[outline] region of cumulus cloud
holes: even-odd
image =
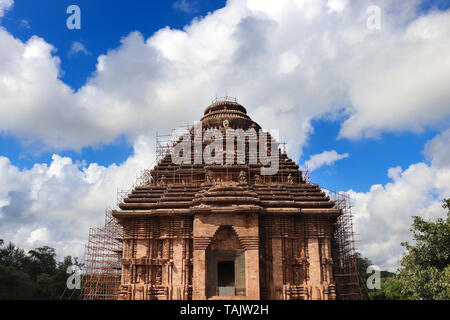
[[[352,138],[362,135],[372,136],[383,130],[397,131],[406,130],[420,131],[427,124],[437,123],[442,119],[448,117],[450,110],[450,91],[444,89],[450,80],[450,59],[448,54],[450,49],[449,37],[450,33],[450,11],[443,13],[434,12],[413,21],[399,34],[397,39],[384,39],[385,46],[380,46],[378,54],[369,49],[374,43],[366,43],[366,47],[361,48],[361,52],[372,59],[366,61],[363,69],[350,77],[351,88],[350,97],[353,105],[354,111],[348,120],[342,125],[341,136]]]
[[[107,167],[92,163],[88,165],[81,163],[73,162],[71,158],[54,155],[50,164],[36,164],[30,169],[21,170],[15,166],[5,157],[0,157],[0,225],[0,238],[14,243],[28,250],[43,245],[49,245],[56,248],[58,254],[62,256],[69,255],[83,257],[84,247],[86,243],[89,227],[102,224],[104,217],[103,213],[106,208],[115,206],[116,191],[122,189],[129,189],[136,178],[137,172],[141,169],[151,167],[154,147],[148,137],[140,136],[134,145],[134,154],[123,163],[119,165],[113,164]]]
[[[190,13],[197,12],[197,10],[195,7],[195,3],[192,2],[192,0],[178,0],[173,3],[172,7],[177,10],[187,13]]]
[[[25,29],[29,30],[31,29],[31,25],[30,20],[26,19],[22,19],[19,24],[19,27]]]
[[[334,150],[330,150],[332,151],[323,151],[322,153],[313,155],[310,158],[310,159],[305,162],[305,167],[311,172],[319,168],[324,165],[330,165],[337,161],[348,157],[350,155],[347,153],[343,154],[339,154]]]
[[[340,133],[340,137],[357,138],[376,135],[383,131],[419,130],[449,117],[450,39],[450,11],[418,15],[415,10],[418,1],[379,1],[383,13],[381,31],[375,32],[366,28],[366,8],[374,1],[359,1],[348,5],[346,1],[302,1],[288,0],[280,1],[230,0],[225,7],[193,21],[182,30],[163,28],[147,39],[136,31],[124,37],[120,46],[98,57],[96,71],[77,92],[60,80],[60,62],[53,47],[42,38],[34,37],[23,43],[4,30],[0,30],[0,46],[7,49],[0,52],[0,117],[0,129],[28,141],[38,140],[53,148],[80,148],[84,146],[110,142],[124,134],[132,143],[139,134],[148,134],[149,128],[160,129],[197,120],[213,95],[235,94],[239,101],[246,106],[251,116],[265,128],[282,128],[281,136],[288,144],[288,152],[297,159],[311,131],[310,121],[330,113],[337,113],[346,118]]]
[[[348,4],[348,0],[328,0],[328,4],[329,10],[330,11],[342,12]]]
[[[0,18],[4,15],[6,11],[10,9],[13,5],[14,1],[12,0],[0,0]]]
[[[412,216],[420,216],[426,219],[435,219],[439,217],[445,217],[445,211],[442,207],[442,199],[450,197],[450,157],[442,158],[442,154],[450,152],[450,144],[440,144],[442,139],[449,138],[444,134],[436,137],[426,144],[425,149],[431,160],[430,164],[423,162],[413,164],[406,168],[396,167],[388,169],[388,176],[392,181],[384,185],[373,185],[368,192],[356,192],[350,189],[349,193],[353,200],[355,217],[355,229],[358,241],[357,248],[366,256],[370,257],[373,262],[383,268],[394,270],[400,265],[400,260],[404,251],[400,244],[404,241],[411,241],[410,227],[413,221]],[[431,147],[439,144],[444,150]]]
[[[450,146],[450,129],[448,129],[443,132],[434,138],[425,145],[424,154],[426,158],[432,162],[434,166],[438,167],[442,167],[448,164],[450,157],[450,148],[447,146]]]
[[[46,227],[41,227],[43,228],[39,228],[31,232],[30,235],[26,241],[27,244],[31,246],[35,245],[37,243],[48,243],[48,242],[50,239],[49,233]]]
[[[78,41],[74,41],[71,45],[69,52],[69,55],[76,55],[81,53],[85,55],[90,55],[90,53],[86,48],[83,43],[82,43]]]
[[[372,0],[353,1],[349,6],[346,1],[288,0],[229,0],[226,7],[193,21],[182,30],[163,28],[148,38],[135,31],[124,37],[119,46],[98,57],[96,70],[77,92],[61,80],[61,66],[55,47],[36,35],[25,42],[13,37],[6,29],[0,29],[0,131],[14,135],[27,143],[38,142],[54,149],[79,149],[85,146],[111,142],[124,134],[135,147],[135,154],[123,164],[104,167],[94,163],[85,166],[55,154],[50,165],[38,164],[28,170],[21,170],[0,156],[0,235],[25,247],[45,237],[64,254],[76,255],[75,248],[83,249],[89,225],[101,223],[104,207],[112,204],[116,188],[131,183],[138,168],[146,167],[152,155],[142,135],[197,120],[213,95],[235,94],[252,117],[266,129],[279,128],[281,136],[288,144],[290,155],[297,159],[312,130],[311,121],[332,113],[344,118],[339,137],[348,138],[372,137],[384,131],[419,131],[428,126],[448,120],[450,95],[450,11],[419,14],[415,11],[419,1],[382,0],[375,3],[382,8],[381,30],[374,32],[366,28],[367,6],[374,4]],[[443,213],[438,199],[448,194],[449,171],[447,161],[448,131],[428,143],[424,152],[432,163],[416,163],[405,169],[393,168],[389,170],[390,184],[373,186],[368,193],[351,191],[355,198],[356,226],[361,238],[361,250],[382,266],[395,264],[401,251],[399,243],[407,237],[413,213],[433,217]],[[0,17],[12,4],[12,0],[0,0]]]

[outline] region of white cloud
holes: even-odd
[[[69,55],[76,55],[80,53],[84,54],[85,55],[90,55],[90,53],[82,43],[78,41],[74,41],[71,45],[69,52]]]
[[[13,0],[0,0],[0,18],[4,15],[7,10],[8,10],[13,6],[14,2]]]
[[[197,10],[194,6],[194,2],[193,4],[192,0],[178,0],[173,3],[172,7],[177,10],[187,13],[189,13],[196,12]]]
[[[383,131],[421,130],[425,126],[438,123],[449,116],[450,38],[450,12],[434,12],[419,16],[415,11],[416,2],[383,1],[379,5],[383,8],[382,29],[377,34],[366,28],[366,8],[372,1],[359,1],[346,6],[342,11],[330,13],[328,8],[344,2],[304,1],[244,1],[230,0],[225,7],[204,17],[195,19],[182,30],[163,28],[147,39],[135,32],[123,38],[120,46],[99,57],[96,71],[84,86],[76,92],[60,80],[60,64],[53,47],[43,39],[35,37],[24,43],[14,38],[5,30],[0,30],[0,46],[5,49],[0,54],[0,130],[17,136],[27,142],[39,141],[53,148],[80,148],[84,146],[110,142],[124,134],[132,142],[139,134],[149,134],[149,128],[160,129],[198,120],[211,98],[216,95],[236,95],[254,119],[266,128],[282,128],[281,135],[288,143],[290,155],[297,158],[311,131],[310,119],[341,111],[349,117],[342,126],[341,137],[356,138],[375,135]]]
[[[331,12],[333,11],[338,12],[342,12],[348,4],[348,0],[328,0],[328,5],[330,13]]]
[[[30,246],[32,246],[36,244],[37,243],[48,243],[48,242],[50,239],[49,233],[46,227],[41,227],[43,228],[39,228],[31,232],[30,235],[26,241],[26,243]]]
[[[280,57],[280,65],[279,69],[280,73],[290,73],[294,71],[295,71],[295,69],[300,63],[301,62],[298,56],[291,52],[284,52]]]
[[[134,181],[137,173],[141,169],[151,167],[154,158],[152,140],[143,136],[138,138],[134,146],[134,154],[120,165],[113,164],[107,167],[92,163],[87,166],[75,163],[70,158],[54,155],[50,164],[36,164],[30,169],[21,170],[10,163],[9,159],[0,156],[0,225],[0,238],[14,243],[27,250],[43,245],[48,245],[56,248],[57,253],[61,256],[69,255],[83,257],[84,247],[90,226],[100,226],[104,220],[104,210],[108,207],[115,207],[116,191],[122,189],[129,189]]]
[[[7,30],[0,27],[0,131],[15,135],[27,143],[39,141],[54,149],[65,148],[77,149],[102,142],[107,143],[124,134],[134,143],[136,154],[121,165],[105,167],[95,164],[84,167],[68,158],[54,156],[51,165],[37,164],[30,170],[20,170],[0,156],[0,235],[25,247],[32,231],[45,229],[50,242],[56,244],[63,254],[74,254],[73,247],[82,250],[89,226],[101,223],[103,210],[114,198],[116,187],[130,184],[138,168],[151,166],[147,159],[152,157],[148,144],[138,137],[152,134],[153,130],[170,128],[179,124],[198,120],[211,97],[227,93],[237,96],[253,118],[266,128],[280,128],[281,137],[288,142],[290,155],[297,159],[312,129],[310,121],[341,110],[348,118],[341,127],[340,137],[353,138],[376,135],[384,131],[417,131],[448,119],[450,95],[450,11],[418,15],[416,9],[417,1],[384,0],[378,3],[382,8],[381,30],[375,33],[366,28],[366,9],[373,1],[355,1],[344,7],[345,1],[289,0],[230,0],[224,8],[192,22],[182,30],[165,28],[146,39],[137,31],[122,38],[120,46],[98,57],[96,71],[78,92],[60,80],[60,62],[53,47],[43,39],[35,36],[24,42],[13,37]],[[407,235],[413,213],[433,217],[443,213],[437,198],[448,196],[450,178],[446,162],[448,133],[444,133],[427,145],[425,153],[431,157],[431,164],[417,163],[406,169],[394,168],[388,172],[393,183],[375,186],[367,193],[355,193],[357,218],[356,225],[364,252],[380,265],[393,265],[401,252],[399,244]],[[12,2],[0,0],[0,17]]]
[[[365,55],[367,59],[364,63],[364,67],[357,63],[353,66],[362,72],[356,72],[350,75],[350,98],[354,108],[354,112],[348,120],[344,123],[340,134],[344,137],[353,138],[363,135],[372,136],[383,130],[394,131],[410,130],[418,132],[428,124],[438,123],[450,115],[450,91],[445,89],[450,81],[450,10],[445,13],[431,13],[412,22],[403,30],[394,37],[390,36],[384,38],[381,42],[374,38],[358,49],[359,54]],[[373,44],[378,46],[379,52],[373,52]],[[381,46],[382,41],[386,46]]]
[[[430,141],[425,145],[424,154],[427,159],[432,161],[433,165],[437,167],[442,167],[448,164],[450,157],[450,129],[447,130],[438,135]]]
[[[19,24],[19,27],[25,29],[29,30],[30,28],[31,30],[30,21],[31,20],[26,19],[22,19]]]
[[[383,185],[373,185],[369,192],[361,192],[349,191],[354,203],[353,211],[355,215],[354,219],[358,242],[357,247],[364,255],[370,258],[373,262],[381,267],[393,270],[400,265],[400,260],[404,251],[400,244],[404,241],[411,241],[411,235],[410,228],[413,221],[412,216],[420,216],[426,219],[435,219],[439,217],[445,217],[445,211],[442,207],[442,199],[450,197],[450,157],[443,159],[441,155],[450,151],[450,144],[440,146],[446,150],[430,149],[428,148],[445,136],[439,135],[426,144],[431,158],[431,164],[421,162],[413,164],[404,170],[399,167],[389,169],[388,176],[393,181]]]
[[[348,153],[342,154],[338,154],[335,150],[332,150],[328,151],[323,151],[322,153],[313,155],[310,158],[310,159],[305,162],[305,167],[311,172],[318,169],[319,168],[324,165],[330,165],[339,160],[347,158],[349,155]]]

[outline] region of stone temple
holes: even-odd
[[[226,164],[227,150],[224,143],[223,164],[194,163],[195,130],[193,126],[190,131],[192,147],[191,162],[176,164],[168,152],[151,171],[147,183],[133,189],[123,200],[112,214],[123,229],[120,285],[118,289],[118,298],[138,300],[155,299],[305,299],[342,299],[355,296],[354,290],[357,286],[347,248],[346,230],[342,227],[343,208],[317,185],[308,182],[296,163],[283,152],[270,140],[264,147],[269,154],[279,153],[279,168],[275,175],[261,175],[261,159],[252,159],[249,136],[245,141],[245,161],[236,161],[232,164]],[[261,127],[250,118],[245,108],[234,100],[216,100],[207,107],[201,120],[202,134],[212,129],[220,130],[225,135],[227,129],[254,129],[258,132]],[[263,148],[259,139],[256,143],[258,149]],[[207,143],[200,141],[202,148],[206,148]]]

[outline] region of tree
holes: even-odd
[[[367,257],[363,257],[361,253],[357,251],[356,256],[356,258],[357,268],[359,276],[358,278],[362,296],[361,298],[365,300],[366,300],[370,299],[368,291],[366,287],[366,283],[368,278],[370,275],[366,272],[368,267],[373,264],[372,263]]]
[[[24,250],[17,247],[11,242],[5,247],[0,248],[0,264],[6,266],[10,266],[23,271],[26,267],[29,262],[29,258],[26,254]],[[3,239],[0,245],[1,247],[3,244]]]
[[[30,299],[33,297],[33,293],[35,289],[35,286],[29,275],[22,271],[17,269],[12,266],[7,266],[0,264],[0,300],[11,299]]]
[[[381,273],[381,288],[371,293],[373,300],[400,300],[404,299],[401,293],[401,286],[398,280],[398,276],[396,274],[392,273],[386,271],[386,274]]]
[[[448,210],[446,219],[439,218],[435,222],[427,221],[417,216],[413,217],[414,221],[411,230],[413,234],[414,244],[406,242],[401,244],[408,250],[401,262],[402,268],[398,276],[398,282],[401,288],[401,298],[418,300],[429,299],[450,299],[450,199],[444,199],[443,207]]]
[[[69,256],[65,257],[63,261],[57,262],[55,249],[46,246],[30,250],[27,255],[24,250],[17,247],[10,242],[7,246],[3,246],[4,242],[0,238],[0,299],[59,299],[64,291],[66,297],[76,298],[79,294],[79,290],[75,292],[65,292],[67,278],[68,278],[67,270],[69,266],[74,265],[81,266],[77,258],[73,258]]]
[[[394,297],[388,297],[384,289],[391,285],[390,284],[392,280],[391,280],[394,275],[395,274],[388,271],[382,270],[380,271],[381,289],[367,289],[367,280],[374,273],[366,273],[369,266],[373,265],[372,261],[366,257],[363,257],[361,253],[357,252],[356,257],[357,268],[359,276],[359,284],[361,289],[362,299],[366,300],[373,299],[382,300],[387,299],[391,299]]]
[[[69,290],[65,290],[67,285],[66,282],[70,274],[67,273],[68,268],[71,266],[78,266],[81,270],[82,264],[78,262],[78,258],[73,258],[70,256],[66,256],[63,261],[58,263],[58,266],[53,278],[55,284],[54,291],[59,294],[57,298],[67,299],[70,298],[76,298],[80,296],[81,290],[74,289],[76,291]]]
[[[29,272],[32,278],[35,279],[41,274],[51,275],[55,273],[57,265],[55,249],[47,246],[37,248],[34,250],[30,250],[29,253],[31,261],[30,264]]]

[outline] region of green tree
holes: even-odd
[[[6,247],[0,247],[0,264],[4,266],[9,266],[13,267],[17,269],[24,270],[29,262],[29,258],[26,254],[24,250],[17,247],[12,243],[10,242]],[[0,246],[4,245],[3,244],[3,240],[0,244]]]
[[[420,217],[415,216],[411,230],[413,234],[414,244],[406,242],[401,244],[408,250],[401,262],[402,268],[397,278],[401,291],[402,298],[407,299],[421,300],[426,299],[450,299],[450,199],[444,199],[443,207],[448,210],[446,219],[439,218],[434,222],[426,221]]]
[[[29,251],[30,261],[28,271],[31,276],[35,281],[40,274],[44,274],[51,275],[55,273],[57,266],[55,249],[47,246],[42,247],[38,248]]]
[[[356,256],[356,258],[357,268],[359,276],[359,284],[361,291],[362,296],[361,298],[365,300],[371,299],[370,298],[366,285],[367,280],[370,275],[366,272],[368,267],[373,264],[372,263],[367,257],[363,257],[361,253],[357,251]]]
[[[33,293],[35,289],[35,284],[31,279],[28,274],[11,266],[7,266],[0,264],[0,300],[11,299],[30,299],[33,297]]]
[[[57,270],[53,276],[54,282],[55,284],[54,291],[59,295],[55,298],[68,299],[69,297],[72,299],[79,297],[81,290],[75,289],[75,291],[70,290],[66,290],[66,282],[70,274],[67,273],[67,269],[71,266],[77,265],[81,270],[82,264],[78,262],[78,258],[73,258],[70,256],[66,256],[62,261],[58,263]]]
[[[396,274],[386,271],[381,271],[381,286],[379,290],[375,290],[371,293],[372,299],[377,300],[399,300],[403,299],[401,292],[401,286],[399,282]]]
[[[76,298],[79,294],[80,289],[75,292],[65,290],[68,276],[67,270],[69,266],[76,265],[81,266],[77,259],[70,256],[65,257],[63,261],[57,262],[55,249],[46,246],[30,250],[27,255],[24,250],[17,247],[11,243],[6,246],[3,245],[4,241],[0,238],[0,299],[59,299],[65,292],[65,298],[69,297]]]
[[[391,280],[395,274],[388,271],[382,270],[380,271],[381,289],[367,289],[367,281],[369,277],[373,275],[373,273],[366,273],[369,266],[373,265],[372,261],[366,257],[362,256],[362,254],[357,251],[356,256],[356,260],[359,277],[359,284],[361,289],[362,299],[366,300],[373,299],[393,299],[387,296],[384,290],[388,286],[390,286]]]

